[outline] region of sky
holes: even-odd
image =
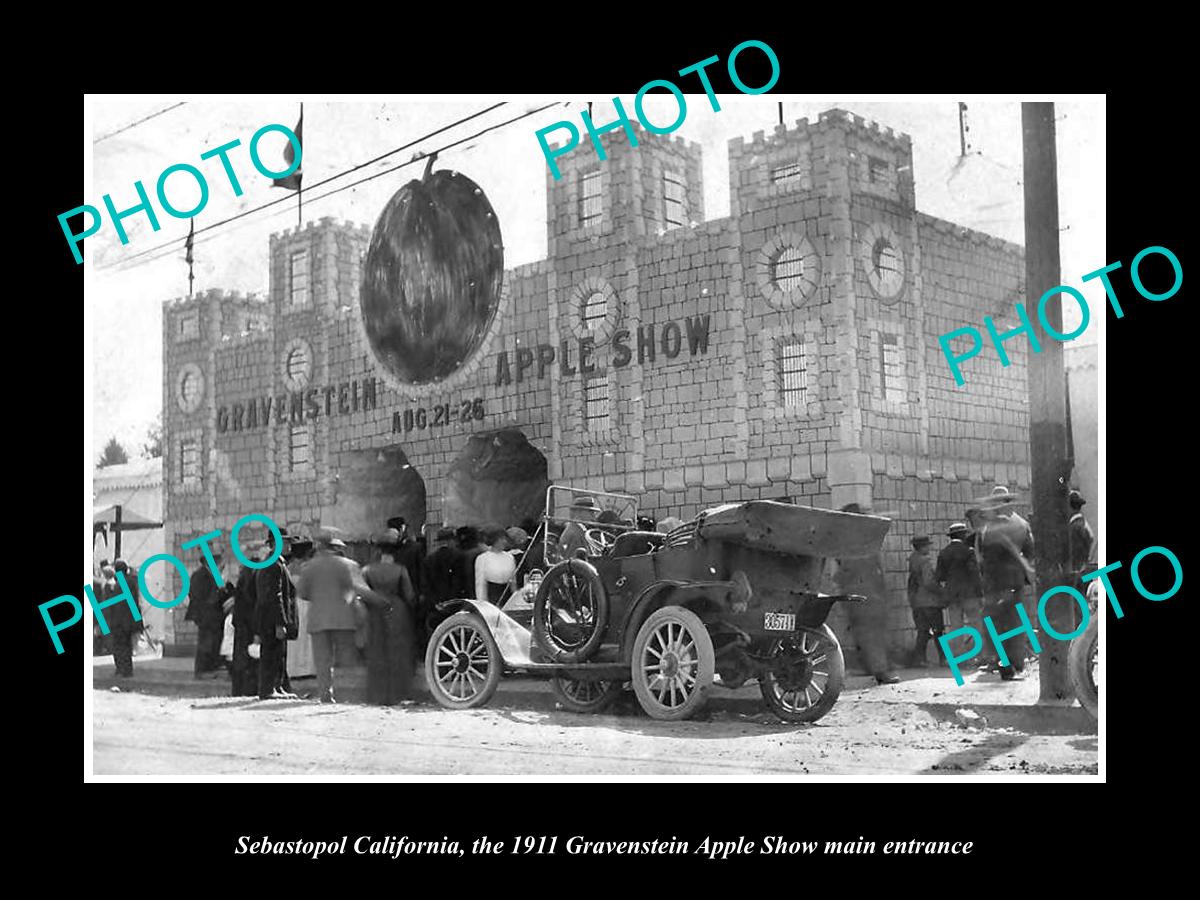
[[[304,98],[304,221],[326,216],[371,225],[392,195],[423,170],[424,161],[382,174],[418,153],[453,143],[551,102],[559,104],[441,153],[436,167],[461,170],[483,188],[498,216],[504,238],[506,269],[545,257],[546,164],[534,132],[561,119],[580,124],[579,113],[593,99],[596,124],[613,120],[611,98],[499,96],[439,99],[392,97],[376,99],[309,97]],[[283,202],[195,237],[195,287],[266,293],[269,234],[296,226],[296,195],[275,187],[254,169],[247,150],[252,135],[266,123],[295,126],[301,98],[222,99],[159,96],[131,98],[88,97],[85,129],[90,119],[91,179],[82,202],[101,208],[106,192],[120,211],[138,203],[133,182],[140,180],[152,198],[160,172],[175,163],[189,163],[205,173],[211,194],[195,220],[197,230],[276,199]],[[916,206],[922,212],[1024,244],[1020,102],[967,97],[906,99],[767,94],[758,96],[718,95],[721,111],[713,111],[704,95],[688,95],[687,117],[677,133],[702,145],[706,220],[729,215],[727,142],[777,125],[780,101],[787,124],[837,106],[912,136]],[[162,302],[188,294],[183,247],[134,257],[186,236],[190,221],[167,216],[153,198],[161,229],[155,233],[143,213],[124,219],[129,243],[122,246],[107,215],[99,233],[84,244],[93,361],[91,435],[94,459],[113,435],[135,456],[162,407]],[[1111,261],[1105,258],[1105,109],[1103,97],[1056,99],[1062,282],[1080,288],[1094,311],[1106,303],[1098,280],[1083,286],[1079,277]],[[319,187],[317,183],[502,101],[505,105]],[[187,174],[174,174],[167,182],[168,197],[178,209],[190,209],[199,200],[199,189]],[[237,139],[242,143],[229,154],[244,194],[236,197],[216,158],[202,162],[199,154]],[[257,145],[263,164],[280,170],[287,138],[271,132]],[[651,122],[673,121],[678,111],[670,95],[648,95],[645,111]],[[968,103],[969,155],[961,157],[957,100]],[[1067,331],[1078,321],[1078,312],[1069,304],[1063,311]],[[1097,341],[1096,317],[1078,343]],[[380,176],[324,198],[319,196],[372,175]],[[188,102],[138,124],[131,124],[181,102]],[[585,139],[575,153],[591,153]],[[632,97],[621,98],[632,115]]]

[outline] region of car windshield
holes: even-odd
[[[600,556],[610,548],[618,535],[636,528],[638,513],[637,499],[632,496],[555,485],[548,488],[543,528],[543,544],[546,563],[552,564],[582,549],[588,556]]]

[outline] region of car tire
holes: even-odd
[[[1098,626],[1100,613],[1092,610],[1090,622],[1081,635],[1071,641],[1068,657],[1068,669],[1072,686],[1081,705],[1094,719],[1098,719],[1098,685],[1095,679],[1093,661],[1098,653]]]
[[[777,638],[771,646],[771,655],[784,653],[794,658],[796,664],[790,667],[790,679],[767,671],[759,680],[761,693],[768,708],[781,720],[790,723],[807,723],[816,721],[826,714],[836,702],[844,685],[845,671],[844,656],[837,637],[826,624],[816,629],[800,628],[796,634]]]
[[[609,602],[600,576],[594,566],[582,559],[569,559],[558,563],[547,572],[538,588],[533,607],[533,632],[536,643],[553,661],[563,663],[579,663],[588,660],[601,645],[608,624]],[[578,628],[578,639],[565,633]],[[551,621],[561,614],[567,621]],[[576,621],[570,622],[569,617],[575,617]]]
[[[566,709],[572,712],[583,714],[598,714],[604,711],[620,696],[623,686],[621,681],[600,680],[590,681],[575,678],[564,672],[554,674],[551,681],[551,688],[557,701]]]
[[[686,719],[701,710],[707,701],[715,670],[715,654],[711,638],[706,627],[697,615],[689,609],[678,606],[665,606],[652,613],[638,631],[633,647],[631,680],[641,706],[652,718],[669,721]]]
[[[445,619],[431,635],[426,654],[425,668],[428,687],[436,702],[447,709],[469,709],[483,706],[491,699],[498,687],[502,672],[503,662],[494,638],[480,616],[472,612],[458,612]]]

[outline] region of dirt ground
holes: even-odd
[[[301,774],[356,776],[407,775],[681,776],[692,775],[721,777],[820,774],[844,775],[1097,774],[1097,736],[1028,733],[1009,727],[966,729],[952,719],[910,703],[863,702],[844,697],[822,721],[810,726],[787,726],[768,714],[751,715],[717,709],[704,721],[672,723],[653,721],[625,702],[616,715],[582,716],[566,712],[497,707],[468,711],[448,711],[423,702],[389,709],[352,704],[324,706],[308,701],[260,701],[230,697],[186,698],[94,690],[94,771],[96,775],[183,777],[234,774],[261,776]]]

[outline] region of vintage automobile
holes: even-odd
[[[500,605],[464,599],[433,633],[426,657],[426,673],[433,696],[446,708],[473,708],[487,703],[505,672],[551,676],[554,692],[564,707],[578,712],[600,712],[630,683],[643,709],[655,719],[682,720],[701,710],[714,684],[734,689],[756,678],[768,709],[786,722],[812,722],[827,713],[837,700],[845,675],[840,642],[824,623],[835,601],[861,601],[861,597],[819,593],[824,560],[877,554],[891,520],[763,500],[715,506],[667,534],[635,530],[636,502],[632,497],[554,486],[548,490],[540,553],[550,563],[571,521],[584,528],[588,539],[573,555],[552,564],[538,583],[527,628],[503,598]]]

